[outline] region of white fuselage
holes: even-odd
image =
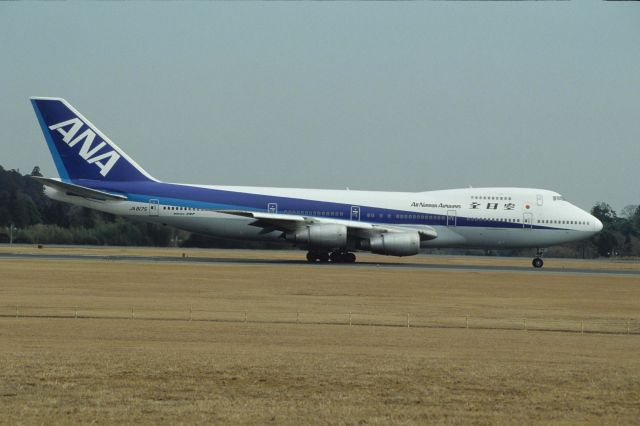
[[[336,223],[354,221],[383,224],[414,229],[426,228],[435,229],[438,238],[420,242],[421,247],[460,247],[496,249],[501,248],[544,247],[584,239],[600,231],[603,226],[595,217],[564,200],[558,193],[546,190],[522,188],[471,188],[411,193],[397,192],[212,186],[180,185],[185,187],[271,197],[275,202],[264,205],[263,211],[330,219]],[[282,232],[275,231],[267,232],[262,228],[253,226],[254,219],[229,215],[198,203],[192,204],[184,198],[174,200],[140,194],[130,194],[130,200],[106,202],[68,195],[58,190],[46,187],[47,195],[58,200],[142,221],[165,224],[190,231],[228,238],[273,241],[282,239]],[[350,206],[346,209],[326,207],[327,203]],[[315,208],[309,201],[319,202]],[[280,200],[285,198],[290,201],[284,204]],[[295,200],[305,201],[297,206]]]

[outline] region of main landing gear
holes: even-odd
[[[537,249],[536,256],[533,260],[532,262],[532,266],[535,268],[542,268],[542,267],[544,263],[542,259],[543,251],[543,249]]]
[[[330,261],[333,263],[353,263],[356,261],[356,257],[354,253],[343,251],[335,251],[329,254],[330,253],[325,252],[309,251],[306,256],[308,263],[314,263],[318,262],[322,263],[326,263]]]

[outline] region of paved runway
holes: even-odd
[[[540,274],[571,274],[605,276],[621,276],[640,277],[640,270],[573,268],[561,268],[545,267],[538,269],[528,266],[488,265],[462,265],[411,263],[395,263],[387,262],[381,263],[361,261],[354,264],[319,264],[309,265],[306,260],[239,258],[194,257],[153,256],[123,255],[94,255],[72,254],[38,253],[0,253],[0,259],[33,259],[56,260],[78,260],[93,261],[97,260],[112,261],[150,262],[165,263],[195,263],[281,266],[282,265],[306,265],[310,267],[325,268],[357,268],[406,269],[460,271],[477,272],[516,272]]]

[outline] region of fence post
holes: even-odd
[[[192,321],[192,314],[193,310],[192,309],[192,305],[190,305],[190,311],[189,309],[190,316],[189,321]]]
[[[349,315],[349,326],[352,326],[352,313],[350,310]]]
[[[244,323],[248,322],[247,321],[247,311],[244,311]]]
[[[410,315],[411,314],[407,313],[407,328],[411,327],[410,326]]]
[[[526,332],[527,328],[527,321],[525,317],[523,321],[524,323],[524,329]]]
[[[627,334],[630,334],[630,319],[627,319]]]
[[[469,327],[469,316],[467,313],[467,316],[465,318],[465,323],[467,330]]]
[[[131,310],[131,320],[135,319],[134,318],[134,308],[132,305]]]
[[[581,320],[581,334],[584,334],[584,322],[585,321]]]
[[[16,319],[18,318],[19,314],[19,308],[17,303],[16,305]]]
[[[76,304],[75,309],[75,319],[79,318],[78,317],[78,307]]]
[[[296,312],[296,323],[299,323],[299,312]]]

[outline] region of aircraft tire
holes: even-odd
[[[542,267],[544,263],[542,259],[538,257],[537,257],[533,259],[532,264],[534,268],[542,268]]]

